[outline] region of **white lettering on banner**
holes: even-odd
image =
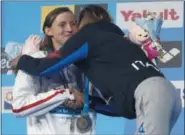
[[[10,64],[9,63],[6,59],[2,58],[4,59],[1,59],[1,67],[2,69],[9,68],[7,69],[11,68]]]
[[[177,91],[179,91],[179,94],[181,95],[182,105],[183,109],[184,108],[184,104],[185,98],[184,100],[185,96],[184,93],[185,95],[184,91],[185,93],[184,80],[181,81],[171,81],[174,86],[175,86]]]
[[[148,14],[148,12],[153,12],[158,15],[164,20],[163,27],[183,27],[183,2],[137,2],[133,3],[118,3],[116,9],[116,23],[119,27],[123,29],[129,29],[127,28],[131,27],[131,22],[135,21],[135,18],[138,17],[142,17]]]

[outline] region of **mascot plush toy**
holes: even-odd
[[[152,46],[152,40],[148,31],[147,31],[135,23],[133,23],[131,29],[129,29],[129,35],[128,35],[130,40],[138,45],[142,48],[146,55],[150,60],[156,64],[156,61],[155,60],[158,56],[158,52],[156,48],[155,48],[153,44]]]
[[[179,53],[179,50],[175,48],[174,48],[170,51],[174,54],[172,55],[163,49],[159,42],[160,36],[160,32],[162,25],[163,22],[162,19],[154,14],[151,13],[146,16],[147,17],[141,18],[136,18],[135,22],[132,25],[128,32],[128,38],[133,42],[139,45],[143,50],[149,59],[155,64],[157,64],[157,59],[161,61],[163,63],[165,63],[172,59],[173,57]]]

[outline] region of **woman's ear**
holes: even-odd
[[[52,32],[51,28],[46,27],[44,30],[44,33],[48,36],[52,36]]]

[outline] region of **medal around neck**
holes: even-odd
[[[84,133],[90,131],[92,128],[92,119],[88,116],[90,115],[83,115],[77,119],[77,124],[76,122],[77,125],[77,129],[80,131],[78,132]]]
[[[89,82],[87,77],[84,78],[85,82],[84,80],[85,83],[84,96],[84,105],[82,114],[77,120],[76,124],[77,128],[79,131],[79,132],[84,133],[89,131],[92,130],[92,122],[93,122],[91,118],[89,116],[89,97],[88,99],[89,95]]]

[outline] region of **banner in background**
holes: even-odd
[[[12,89],[12,87],[2,87],[2,112],[6,113],[8,113],[6,112],[11,113],[11,104],[13,100]]]
[[[185,97],[185,92],[184,81],[183,80],[181,81],[171,81],[172,83],[176,88],[177,92],[179,92],[181,96],[182,104],[183,109],[184,108],[184,104],[185,100],[184,101]]]
[[[183,45],[182,41],[165,41],[161,42],[161,44],[166,52],[166,54],[168,54],[170,58],[170,60],[165,63],[163,63],[159,61],[158,66],[161,68],[175,68],[173,67],[177,68],[182,66],[182,43]]]
[[[13,73],[10,66],[10,61],[8,59],[8,55],[5,51],[5,50],[6,49],[1,47],[1,74],[12,75]],[[17,46],[22,46],[22,44],[15,42],[10,41],[10,42],[7,43],[6,46],[14,46],[19,45]]]
[[[116,6],[116,23],[120,28],[125,29],[129,28],[131,26],[131,22],[133,22],[134,21],[136,17],[142,17],[147,15],[149,11],[150,12],[154,12],[162,17],[164,21],[163,27],[165,28],[178,27],[183,27],[183,2],[141,2],[139,3],[135,2],[131,3],[117,3]]]
[[[1,74],[9,74],[11,72],[12,74],[10,66],[8,59],[8,57],[5,51],[4,50],[6,49],[2,48],[1,49]]]

